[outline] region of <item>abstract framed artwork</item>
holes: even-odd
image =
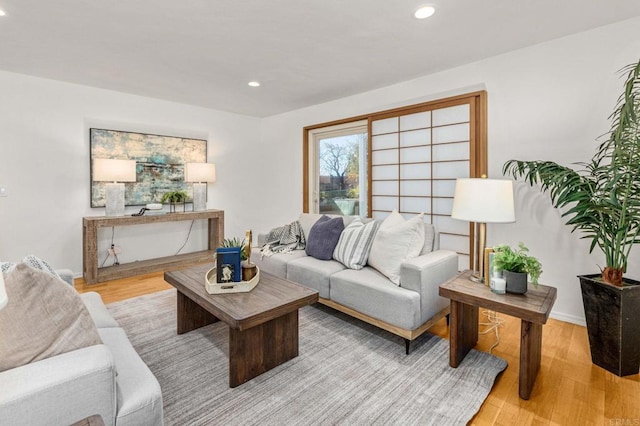
[[[91,128],[90,133],[91,207],[105,207],[105,182],[98,182],[94,180],[93,160],[99,158],[136,160],[136,182],[125,183],[125,205],[130,206],[144,205],[148,203],[159,202],[163,194],[170,191],[183,190],[187,192],[188,199],[192,199],[192,185],[184,182],[184,164],[189,163],[203,163],[207,161],[207,140],[103,129]]]

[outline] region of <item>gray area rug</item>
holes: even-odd
[[[163,392],[165,420],[166,425],[362,425],[385,424],[414,425],[451,425],[466,424],[477,412],[490,391],[498,374],[506,368],[507,362],[489,354],[472,350],[456,370],[448,366],[448,341],[426,333],[413,343],[411,355],[405,356],[403,339],[321,305],[306,307],[300,310],[300,356],[234,389],[228,388],[228,327],[221,322],[181,335],[176,335],[176,290],[168,290],[111,304],[107,307],[129,336],[133,345],[159,381]]]

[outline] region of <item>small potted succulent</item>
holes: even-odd
[[[177,204],[183,204],[183,212],[184,210],[184,204],[188,198],[188,194],[183,190],[177,190],[164,193],[161,199],[161,203],[170,203],[170,212],[175,213]]]
[[[236,237],[230,238],[224,238],[221,247],[238,247],[242,250],[240,252],[241,260],[247,260],[248,256],[247,255],[249,249],[250,251],[250,247],[248,248],[246,241]]]
[[[528,249],[521,241],[516,250],[507,245],[499,245],[494,248],[493,264],[495,269],[503,271],[506,284],[506,289],[507,293],[522,294],[526,293],[527,289],[528,277],[530,278],[532,283],[537,287],[539,277],[542,272],[542,268],[541,264],[537,258],[528,255]]]

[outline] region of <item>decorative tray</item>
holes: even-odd
[[[217,283],[217,276],[215,267],[207,271],[205,278],[205,285],[206,291],[210,294],[241,293],[249,292],[255,288],[259,282],[260,276],[260,269],[256,266],[256,274],[250,281],[246,281],[223,283]]]

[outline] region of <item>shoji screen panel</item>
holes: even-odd
[[[450,218],[456,178],[475,176],[478,156],[477,145],[483,127],[478,127],[475,98],[469,98],[456,101],[430,105],[370,117],[370,183],[370,215],[381,220],[395,208],[407,218],[420,213],[425,213],[425,221],[434,224],[438,233],[440,247],[459,252],[459,269],[466,269],[470,267],[471,239],[471,229],[468,223]]]

